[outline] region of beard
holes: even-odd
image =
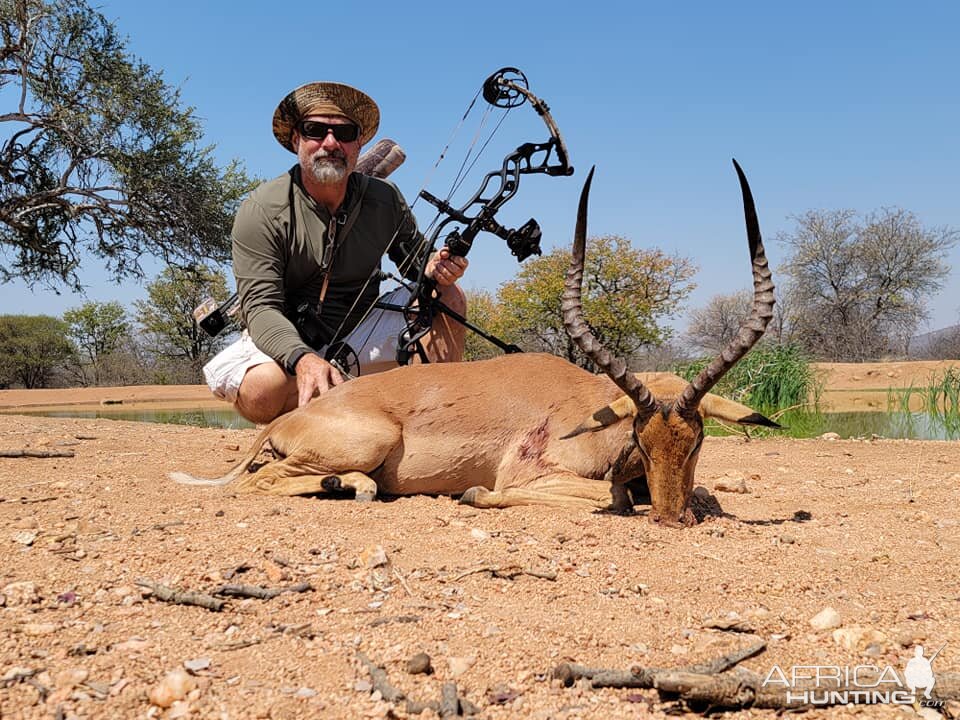
[[[344,180],[349,173],[347,159],[341,151],[328,152],[321,150],[311,157],[309,166],[311,174],[315,181],[321,184],[335,184]]]

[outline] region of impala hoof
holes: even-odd
[[[324,491],[329,492],[340,492],[344,490],[341,478],[335,475],[331,475],[323,478],[321,481],[321,486]]]
[[[475,486],[467,489],[461,496],[458,503],[460,504],[475,506],[480,499],[489,492],[487,489],[481,486]]]

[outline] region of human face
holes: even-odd
[[[328,132],[323,138],[310,138],[302,135],[295,129],[293,140],[302,169],[316,182],[323,185],[343,183],[356,166],[360,147],[359,140],[349,141],[338,141],[332,132]],[[348,125],[353,123],[343,116],[320,115],[308,115],[304,120],[316,121],[332,125]]]

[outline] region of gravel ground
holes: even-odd
[[[798,665],[888,666],[901,672],[917,645],[942,650],[932,666],[937,673],[960,671],[959,442],[706,439],[697,483],[715,496],[724,512],[686,531],[655,527],[640,514],[632,517],[535,507],[477,511],[445,497],[413,497],[363,504],[345,500],[248,496],[172,484],[165,475],[176,468],[207,475],[222,474],[256,433],[110,421],[0,416],[0,448],[75,452],[74,458],[0,458],[0,644],[0,718],[321,718],[438,717],[432,709],[414,717],[373,687],[360,655],[385,668],[389,682],[414,700],[440,700],[443,686],[452,682],[483,718],[658,718],[692,710],[648,689],[591,689],[583,681],[567,688],[549,675],[562,661],[625,671],[633,666],[683,669],[763,640],[767,649],[740,666],[761,674]],[[160,601],[142,582],[209,594],[228,583],[280,588],[306,583],[310,589],[265,599],[226,597],[221,611]],[[808,710],[803,718],[905,717],[914,710],[877,705]],[[433,674],[408,673],[408,661],[420,652],[430,656]],[[810,620],[829,607],[837,613],[819,630]],[[751,709],[736,716],[774,718],[774,710]],[[743,478],[747,493],[716,490]]]

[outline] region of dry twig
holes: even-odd
[[[390,684],[385,670],[375,664],[362,652],[357,651],[357,657],[366,668],[370,675],[374,690],[379,691],[382,698],[390,702],[398,702],[405,698],[404,693]]]
[[[23,449],[0,450],[0,458],[19,458],[23,457],[38,458],[49,458],[74,457],[75,453],[71,450],[40,450],[29,448],[21,448]]]
[[[470,575],[484,572],[488,572],[494,577],[505,579],[512,579],[519,575],[528,575],[536,578],[555,581],[557,577],[557,573],[550,571],[540,571],[529,568],[522,568],[518,565],[496,566],[484,565],[465,571],[453,578],[454,583]]]
[[[230,597],[251,598],[266,600],[271,599],[285,592],[292,592],[299,593],[311,591],[314,589],[309,583],[304,582],[298,584],[280,588],[267,588],[259,586],[240,584],[229,584],[220,586],[213,591],[213,595],[221,595]]]
[[[569,687],[582,678],[588,679],[592,688],[608,687],[615,688],[653,688],[658,675],[676,671],[664,668],[644,668],[636,665],[626,671],[614,669],[594,668],[571,663],[563,663],[555,668],[551,674],[553,678],[561,680],[565,686]],[[754,644],[720,657],[708,663],[688,667],[679,671],[707,676],[723,672],[735,666],[744,660],[762,652],[766,647],[766,642],[760,641]]]
[[[193,605],[205,608],[212,611],[218,612],[223,609],[225,602],[206,594],[192,591],[178,591],[166,586],[143,579],[137,579],[136,585],[148,588],[157,599],[175,604]]]

